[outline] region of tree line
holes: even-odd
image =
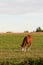
[[[36,30],[36,32],[43,32],[43,29],[42,31],[41,27],[38,27]]]
[[[36,29],[37,30],[32,32],[43,32],[43,29],[42,31],[41,27],[37,27]],[[27,30],[25,31],[24,32],[24,33],[28,33],[30,31]]]

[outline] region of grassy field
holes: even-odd
[[[8,60],[12,62],[21,62],[26,58],[40,58],[38,57],[43,58],[43,33],[31,33],[32,37],[32,46],[30,51],[28,52],[29,51],[25,52],[21,52],[21,46],[23,39],[26,35],[29,35],[25,33],[22,34],[18,33],[16,34],[13,33],[9,34],[0,34],[0,61],[3,61]]]

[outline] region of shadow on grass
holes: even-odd
[[[43,65],[43,58],[36,59],[30,58],[27,59],[27,57],[25,60],[19,63],[17,63],[11,62],[7,60],[7,61],[0,62],[0,65]]]

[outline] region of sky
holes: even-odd
[[[30,32],[32,32],[34,30],[35,31],[37,27],[41,27],[42,30],[43,28],[43,0],[0,0],[0,32],[23,32],[27,30]]]

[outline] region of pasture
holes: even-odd
[[[28,58],[35,58],[36,59],[40,57],[41,58],[43,58],[43,33],[30,33],[32,36],[32,46],[29,52],[28,51],[26,52],[21,52],[21,46],[23,39],[26,35],[28,35],[28,33],[26,34],[27,33],[17,33],[13,34],[15,33],[8,34],[10,33],[6,33],[4,34],[0,34],[0,62],[7,60],[10,62],[20,63],[21,62],[25,59]]]

